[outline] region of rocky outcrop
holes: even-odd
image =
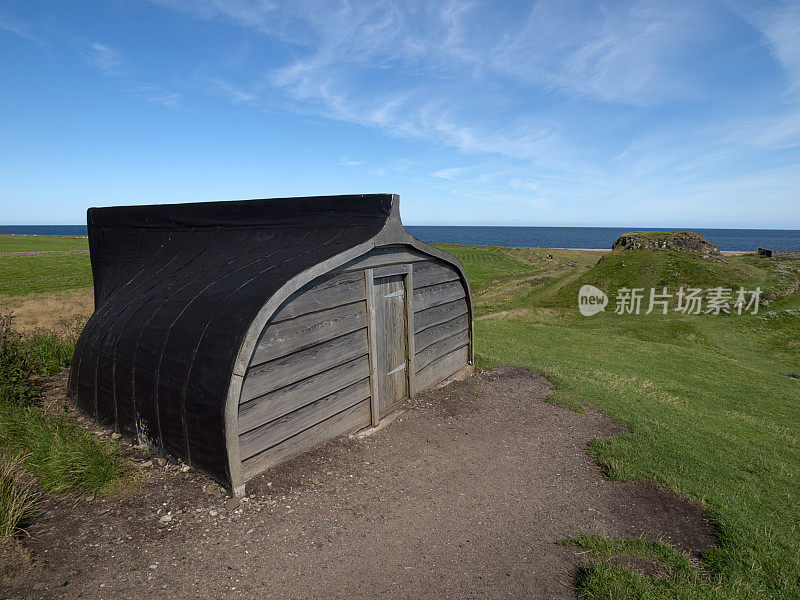
[[[674,250],[695,252],[704,256],[719,256],[720,253],[716,245],[711,243],[698,233],[686,232],[641,231],[639,232],[631,232],[621,235],[612,246],[612,250],[636,250],[640,249],[651,250]]]

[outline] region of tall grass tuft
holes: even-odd
[[[1,315],[0,320],[0,454],[25,456],[21,464],[38,479],[39,487],[51,493],[105,494],[111,491],[127,470],[126,464],[114,445],[101,442],[62,416],[54,417],[44,414],[35,403],[38,394],[35,377],[57,372],[69,366],[80,326],[77,322],[74,327],[61,331],[49,331],[39,330],[22,335],[14,330],[11,315]]]
[[[54,493],[103,494],[110,493],[127,470],[126,464],[114,445],[102,442],[92,437],[89,433],[78,428],[63,417],[46,417],[34,406],[11,406],[0,411],[0,450],[26,455],[25,467],[39,478],[39,485],[43,490]]]
[[[36,394],[30,382],[30,378],[34,375],[34,369],[29,349],[25,346],[21,334],[12,329],[12,315],[0,315],[0,402],[5,403],[24,404],[30,401]]]
[[[36,330],[23,336],[23,344],[28,354],[34,373],[38,375],[43,375],[56,373],[70,366],[77,336],[71,329],[63,331],[54,331]]]
[[[37,376],[55,373],[69,366],[79,330],[79,324],[57,331],[36,330],[23,335],[13,328],[13,315],[4,313],[0,318],[0,402],[23,405],[32,401],[36,395],[36,388],[33,379]]]
[[[22,468],[23,458],[19,456],[8,456],[0,455],[0,543],[7,539],[20,533],[35,513],[35,493],[32,488],[33,483],[30,477],[25,477]]]

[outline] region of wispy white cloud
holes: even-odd
[[[715,31],[707,26],[711,12],[707,4],[695,2],[673,2],[667,11],[662,4],[655,2],[621,2],[598,5],[574,5],[570,3],[543,1],[536,3],[525,17],[521,26],[502,37],[485,59],[493,69],[505,73],[522,84],[550,88],[564,93],[593,98],[601,101],[637,105],[643,105],[698,98],[703,92],[696,82],[687,76],[685,59],[692,56],[699,45],[706,44]]]
[[[106,74],[111,75],[121,75],[124,71],[124,60],[121,54],[116,50],[108,46],[98,42],[91,42],[80,47],[79,49],[82,55],[88,64]]]
[[[362,166],[366,165],[366,161],[360,160],[355,160],[342,158],[339,164],[343,166],[356,167]]]
[[[196,17],[208,20],[222,19],[230,23],[264,31],[274,33],[274,17],[280,15],[280,3],[266,0],[202,0],[196,2],[192,0],[151,0],[156,4],[188,13]]]
[[[438,178],[448,180],[454,180],[460,177],[465,172],[465,168],[446,168],[432,173],[432,176]]]
[[[246,29],[282,42],[289,51],[279,59],[251,64],[251,83],[233,86],[226,77],[207,79],[208,90],[235,103],[261,103],[268,87],[283,109],[356,124],[396,136],[452,149],[482,162],[476,167],[425,166],[408,173],[467,197],[545,208],[565,203],[580,207],[594,198],[586,213],[600,215],[611,205],[625,215],[657,198],[666,201],[680,193],[700,198],[699,185],[760,155],[794,149],[800,145],[800,114],[790,106],[722,114],[708,109],[705,121],[692,121],[690,106],[719,104],[731,90],[714,87],[715,52],[728,42],[734,23],[731,8],[759,32],[774,59],[781,65],[790,90],[800,87],[800,9],[796,2],[771,5],[679,0],[666,7],[655,0],[636,0],[578,5],[554,0],[502,5],[477,1],[383,2],[282,3],[254,0],[152,0],[158,4],[206,20]],[[371,171],[375,176],[390,172],[382,167]],[[741,104],[747,90],[735,90]],[[355,166],[358,161],[342,160],[341,165]]]
[[[708,38],[707,9],[696,3],[676,3],[668,12],[647,1],[622,3],[594,12],[547,0],[540,1],[530,9],[509,9],[505,20],[492,19],[496,9],[478,2],[384,3],[330,3],[324,4],[205,0],[155,0],[160,4],[209,20],[216,19],[283,39],[291,38],[298,48],[295,59],[268,72],[271,86],[283,92],[292,110],[377,128],[399,136],[429,141],[472,153],[496,153],[513,158],[535,161],[544,168],[592,169],[561,127],[555,127],[536,110],[518,111],[521,105],[553,91],[629,105],[691,98],[701,94],[679,69],[680,61]],[[384,71],[393,73],[388,86],[372,75]],[[254,96],[245,91],[248,102]]]
[[[183,95],[179,93],[166,90],[160,87],[145,84],[129,83],[124,86],[127,91],[133,95],[154,104],[158,104],[171,109],[181,108]]]
[[[763,37],[767,43],[770,51],[775,58],[782,66],[790,82],[793,91],[800,91],[800,5],[795,0],[772,2],[744,2],[740,0],[728,0],[727,4],[753,26]]]
[[[7,15],[0,15],[0,30],[10,33],[25,39],[33,43],[40,48],[44,49],[45,45],[42,39],[31,31],[31,27],[27,24],[22,22]]]
[[[167,90],[161,86],[143,82],[137,78],[130,75],[131,70],[121,52],[107,45],[97,42],[91,42],[78,45],[78,50],[88,64],[102,73],[117,81],[119,86],[126,92],[153,104],[158,104],[171,109],[176,109],[181,106],[182,94],[178,92]]]
[[[210,89],[214,93],[230,100],[234,105],[251,104],[257,101],[259,97],[259,90],[262,86],[259,84],[252,86],[252,90],[245,89],[235,85],[228,81],[220,77],[212,77],[197,75],[194,79],[205,89]]]

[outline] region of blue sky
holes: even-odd
[[[424,224],[800,228],[800,2],[623,2],[322,2],[250,0],[117,0],[64,2],[13,0],[0,4],[0,223],[82,223],[88,206],[371,192],[399,192],[405,223]]]

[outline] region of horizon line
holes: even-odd
[[[694,229],[717,230],[766,231],[777,231],[800,232],[800,228],[754,227],[693,226],[687,227],[665,226],[633,226],[611,225],[551,225],[487,224],[412,224],[404,223],[404,227],[468,227],[491,228],[535,228],[568,229],[584,228],[589,229],[626,229],[630,231],[650,231],[659,230],[686,231],[690,232]],[[78,223],[36,223],[22,224],[18,223],[8,224],[0,223],[0,227],[86,227],[86,224]]]

